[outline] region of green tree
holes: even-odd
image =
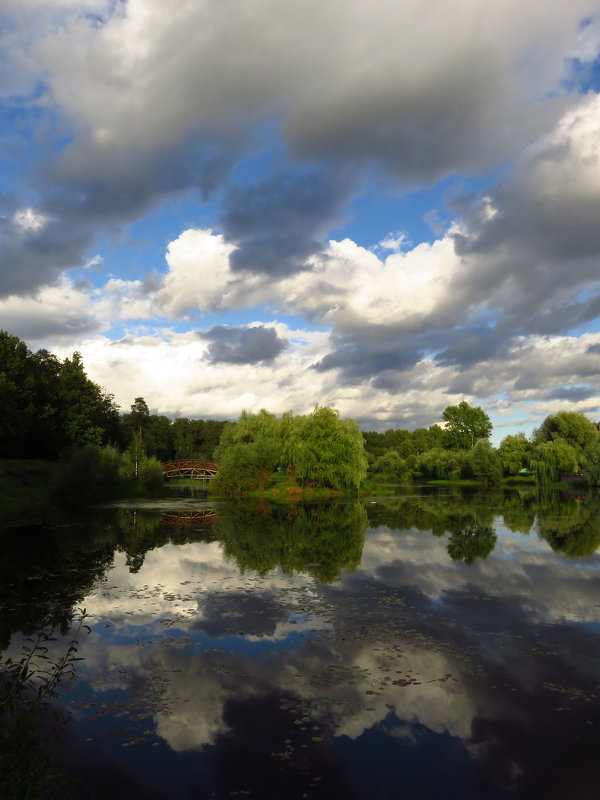
[[[599,440],[600,434],[594,423],[582,414],[575,412],[561,411],[556,414],[547,416],[541,426],[533,433],[533,439],[536,444],[560,440],[565,442],[575,449],[583,449],[587,446]]]
[[[513,435],[507,435],[502,441],[499,446],[498,453],[504,474],[513,476],[518,474],[520,470],[529,466],[531,446],[523,432]]]
[[[16,336],[12,336],[4,331],[0,331],[0,407],[3,411],[0,415],[0,456],[30,455],[27,451],[32,445],[32,433],[36,412],[35,389],[35,377],[32,367],[31,354],[25,343]]]
[[[23,341],[0,330],[0,405],[2,412],[0,419],[0,454],[7,456],[56,458],[63,447],[88,443],[100,444],[118,439],[119,417],[112,397],[87,378],[80,354],[76,353],[62,363],[45,349],[32,354]]]
[[[79,446],[74,445],[63,450],[56,469],[54,491],[61,502],[67,505],[83,505],[98,499],[99,475],[99,467],[101,448],[95,444],[90,442]]]
[[[136,397],[131,407],[131,422],[134,428],[142,432],[147,425],[149,416],[150,416],[148,407],[143,397]]]
[[[502,475],[502,469],[500,460],[496,451],[488,441],[483,440],[479,440],[471,450],[467,453],[467,464],[473,475],[482,483],[497,483],[501,481]]]
[[[378,458],[370,468],[370,472],[381,480],[390,482],[409,481],[411,476],[411,471],[408,467],[406,460],[401,457],[397,451],[389,451]]]
[[[58,400],[59,390],[59,377],[61,369],[61,364],[58,358],[43,348],[32,355],[36,378],[35,388],[36,400],[36,419],[34,427],[34,435],[36,443],[35,451],[43,458],[54,458],[64,445],[62,431],[62,422]]]
[[[456,480],[460,478],[466,462],[466,452],[459,450],[449,450],[434,448],[426,451],[418,458],[418,467],[429,479],[448,480]]]
[[[123,455],[122,462],[122,473],[124,478],[136,478],[139,476],[140,466],[142,462],[146,457],[146,452],[141,432],[136,430],[129,446]]]
[[[312,413],[302,418],[300,437],[292,459],[297,476],[301,482],[317,486],[339,489],[352,486],[358,487],[366,476],[367,466],[362,433],[356,423],[349,419],[340,419],[337,411],[332,408],[317,406]]]
[[[439,448],[443,447],[445,439],[444,431],[440,425],[435,424],[430,426],[427,431],[428,435],[428,448]]]
[[[257,415],[244,411],[236,424],[225,428],[215,454],[219,467],[218,473],[211,483],[211,491],[233,494],[249,491],[257,488],[263,490],[281,457],[280,423],[275,416],[263,409]]]
[[[281,461],[292,478],[296,479],[296,468],[294,460],[302,444],[303,428],[303,417],[292,415],[292,412],[287,412],[282,415],[281,422]]]
[[[179,459],[189,459],[193,458],[207,460],[212,460],[216,449],[219,444],[221,435],[226,427],[234,424],[216,420],[190,420],[186,418],[178,418],[172,423],[171,439],[173,451],[171,457]]]
[[[531,463],[538,483],[544,485],[559,481],[561,473],[577,471],[579,468],[577,454],[574,448],[564,440],[558,438],[551,441],[544,441],[534,447]]]
[[[588,486],[600,486],[600,437],[585,446],[580,459],[580,464],[585,477],[585,480]]]
[[[142,458],[139,467],[138,474],[147,492],[152,496],[157,496],[160,494],[164,484],[164,476],[162,464],[155,457],[151,456]]]
[[[111,438],[111,432],[117,433],[118,427],[118,412],[112,397],[87,378],[80,353],[75,352],[71,358],[65,359],[61,366],[59,377],[59,401],[65,442],[72,445],[82,445],[88,443],[99,445]]]
[[[172,460],[174,456],[173,437],[173,423],[168,417],[160,415],[150,415],[147,419],[144,434],[144,439],[147,452],[149,455],[154,456],[161,461],[167,461]]]
[[[479,407],[474,407],[464,401],[455,406],[448,406],[443,413],[443,418],[446,423],[446,440],[450,449],[468,450],[474,446],[478,439],[489,439],[493,426],[487,414]]]

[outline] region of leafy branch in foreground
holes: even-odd
[[[51,706],[51,700],[57,696],[57,688],[60,682],[75,677],[75,663],[83,659],[77,655],[79,637],[83,629],[92,632],[86,622],[86,609],[80,609],[75,618],[75,624],[66,650],[59,656],[52,655],[49,645],[57,640],[52,629],[44,628],[33,638],[27,639],[19,659],[0,657],[0,773],[0,799],[65,797],[67,778],[53,767],[53,747],[67,719]]]

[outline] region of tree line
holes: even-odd
[[[359,487],[366,477],[376,482],[398,483],[419,480],[475,480],[489,485],[524,474],[533,476],[541,486],[556,482],[563,473],[581,473],[588,485],[600,485],[600,432],[597,425],[580,413],[562,411],[547,417],[528,439],[523,433],[505,436],[497,449],[489,441],[493,426],[485,411],[464,401],[443,410],[443,424],[414,430],[390,429],[383,433],[368,431],[362,433],[354,421],[340,418],[334,409],[317,406],[310,415],[293,415],[290,411],[279,418],[263,409],[257,414],[244,412],[237,422],[179,418],[151,414],[143,396],[135,398],[128,412],[121,414],[112,394],[88,378],[79,352],[61,361],[45,349],[32,353],[20,338],[0,330],[0,458],[44,458],[68,463],[63,454],[71,452],[71,468],[64,467],[67,484],[86,463],[109,492],[110,476],[142,477],[149,485],[159,480],[159,462],[177,459],[217,460],[221,466],[214,487],[228,494],[266,488],[275,470],[283,469],[301,486],[320,486],[336,489]]]
[[[436,425],[411,431],[400,429],[391,429],[383,433],[367,432],[364,435],[370,474],[375,480],[393,482],[406,482],[419,478],[430,480],[456,480],[475,479],[483,483],[497,483],[504,479],[530,475],[542,486],[558,482],[562,475],[571,473],[590,486],[600,486],[600,426],[578,412],[561,411],[548,416],[529,438],[523,433],[507,435],[495,449],[489,440],[492,430],[490,419],[481,408],[474,408],[464,401],[456,406],[448,406],[443,413],[445,428]]]
[[[90,445],[101,447],[109,445],[123,452],[131,446],[137,434],[141,434],[145,454],[161,461],[183,458],[211,459],[226,422],[211,420],[171,419],[165,416],[151,414],[142,396],[135,399],[129,412],[121,414],[112,394],[87,378],[81,355],[77,352],[62,361],[46,350],[30,351],[22,340],[4,331],[0,333],[0,458],[38,458],[56,460],[66,448]]]

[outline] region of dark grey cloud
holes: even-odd
[[[470,371],[479,364],[505,358],[508,350],[513,343],[513,338],[505,335],[498,335],[493,328],[486,326],[434,327],[427,329],[434,321],[429,319],[424,326],[421,321],[414,331],[406,331],[403,326],[370,326],[348,330],[336,330],[330,338],[332,351],[312,367],[321,372],[333,369],[339,369],[341,380],[350,383],[360,380],[370,379],[374,388],[389,391],[399,390],[409,379],[413,388],[426,391],[427,387],[417,385],[413,376],[408,377],[408,372],[424,357],[433,358],[440,366],[457,368],[460,372]],[[481,375],[474,373],[463,380],[465,386],[459,392],[466,392]]]
[[[350,383],[374,378],[381,382],[377,388],[388,388],[393,384],[386,384],[389,377],[401,371],[409,369],[422,357],[425,349],[423,342],[416,337],[398,334],[392,329],[371,327],[361,332],[335,333],[331,336],[332,352],[313,365],[314,369],[320,372],[336,369],[340,371],[340,378],[343,382]],[[391,378],[394,384],[396,378]]]
[[[332,174],[319,172],[301,173],[291,171],[277,170],[263,181],[246,187],[232,186],[223,203],[220,225],[226,239],[238,247],[229,258],[232,269],[283,276],[306,268],[306,259],[323,253],[325,246],[323,239],[327,231],[340,220],[341,209],[350,198],[351,183]]]
[[[427,428],[440,420],[444,404],[437,409],[423,403],[408,406],[403,405],[391,410],[387,408],[373,408],[370,416],[354,417],[362,431],[371,431],[384,432],[391,428],[400,428],[411,431],[420,428]],[[379,410],[385,417],[381,418],[374,416]]]
[[[544,335],[554,335],[568,332],[600,317],[600,294],[574,303],[566,302],[562,305],[557,305],[549,310],[536,313],[534,307],[529,317],[525,316],[522,328],[524,331]],[[515,328],[515,311],[511,316],[507,314],[505,319],[499,320],[499,329]],[[571,265],[567,261],[564,266],[566,272],[571,269]],[[523,304],[519,302],[519,309],[523,310]]]
[[[37,318],[30,315],[3,314],[0,325],[5,325],[11,334],[18,336],[30,342],[49,342],[56,343],[63,340],[67,341],[100,332],[102,326],[95,318],[79,314],[71,314],[67,313],[62,320],[52,316]]]
[[[197,188],[206,199],[225,179],[238,153],[234,139],[217,140],[191,134],[171,147],[141,147],[129,141],[110,148],[95,146],[86,141],[75,143],[64,150],[58,159],[49,165],[42,176],[46,183],[46,204],[48,211],[80,221],[97,224],[125,222],[149,210],[162,200],[190,188]]]
[[[208,358],[213,363],[250,364],[272,362],[288,345],[288,341],[279,337],[274,328],[262,325],[250,327],[233,327],[222,325],[217,325],[198,335],[209,343],[208,350]]]
[[[600,387],[600,354],[586,350],[570,352],[565,357],[561,357],[559,352],[546,351],[542,348],[541,350],[532,349],[530,353],[523,356],[518,366],[519,371],[515,386],[516,390],[549,389],[562,385],[581,384],[595,384]]]
[[[499,337],[492,328],[486,326],[457,328],[445,333],[445,339],[450,343],[435,355],[435,359],[442,365],[453,365],[465,369],[475,364],[495,357],[506,350],[508,343],[504,338]]]
[[[489,58],[478,43],[472,40],[454,53],[447,53],[442,64],[431,50],[426,56],[436,64],[429,70],[407,70],[403,76],[392,70],[377,72],[367,69],[356,75],[353,84],[333,92],[327,84],[316,86],[309,98],[291,108],[284,127],[285,136],[294,149],[304,157],[319,159],[327,158],[339,163],[374,162],[406,184],[422,183],[430,184],[452,173],[487,169],[508,157],[518,141],[543,129],[558,114],[557,102],[536,105],[539,117],[535,119],[530,106],[515,97],[499,62]],[[370,52],[364,56],[367,63],[373,57]],[[354,51],[354,58],[360,60],[360,56]]]
[[[0,263],[0,296],[16,293],[28,293],[47,283],[51,283],[65,270],[86,265],[89,249],[99,234],[116,231],[169,198],[191,188],[197,189],[205,199],[223,183],[237,154],[236,144],[226,138],[218,142],[190,135],[178,148],[140,148],[129,142],[109,150],[91,146],[85,142],[77,142],[69,146],[54,160],[47,158],[39,169],[31,174],[29,188],[40,198],[36,210],[47,218],[48,222],[37,231],[24,231],[8,217],[0,217],[0,245],[2,252]],[[17,197],[12,196],[3,203],[13,212],[18,210]]]
[[[564,400],[570,402],[578,402],[589,398],[594,397],[598,394],[598,386],[582,385],[564,385],[551,390],[545,393],[544,399],[551,400]]]
[[[24,230],[11,219],[0,217],[0,297],[15,294],[29,294],[41,285],[51,283],[64,271],[82,264],[87,249],[91,244],[93,238],[88,226],[76,227],[67,220],[51,216],[46,224],[38,230]]]

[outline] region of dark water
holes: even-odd
[[[86,609],[91,632],[80,634],[76,679],[63,685],[55,702],[60,722],[53,760],[70,782],[56,796],[83,798],[353,798],[426,800],[492,798],[595,800],[600,794],[600,501],[594,496],[571,498],[555,494],[414,494],[370,501],[284,507],[245,503],[209,506],[190,498],[163,510],[105,509],[78,523],[50,529],[22,530],[3,534],[0,573],[0,647],[16,659],[26,636],[46,625],[66,635],[77,607]],[[61,635],[49,648],[54,660],[65,650]]]

